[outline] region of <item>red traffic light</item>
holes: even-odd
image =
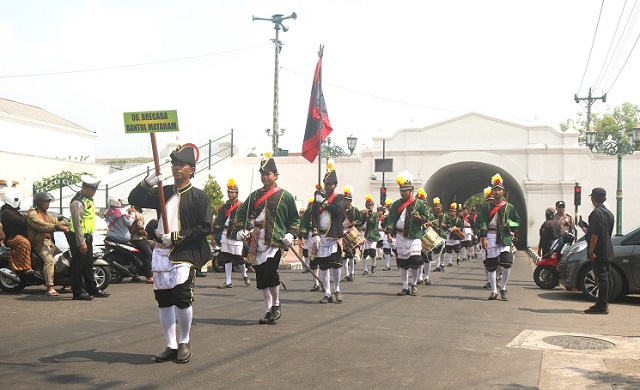
[[[576,186],[575,188],[575,192],[579,193],[580,191],[581,193],[581,188],[580,186]]]

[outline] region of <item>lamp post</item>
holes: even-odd
[[[357,137],[353,134],[347,137],[347,144],[350,152],[348,155],[341,146],[337,145],[331,145],[331,137],[327,137],[325,142],[323,142],[321,150],[321,157],[328,159],[338,157],[347,157],[352,155],[355,150],[357,142]]]
[[[275,59],[274,82],[273,118],[272,137],[272,148],[275,155],[279,154],[279,135],[280,135],[278,125],[278,107],[279,101],[278,97],[279,73],[279,54],[282,49],[283,44],[279,39],[279,31],[287,32],[290,29],[281,22],[287,19],[297,19],[297,15],[294,11],[290,16],[284,16],[281,14],[276,14],[269,18],[263,18],[252,16],[252,21],[259,20],[269,21],[274,24],[274,28],[276,32],[273,42],[275,47]]]
[[[598,132],[590,130],[586,132],[586,143],[592,152],[600,154],[604,154],[613,156],[617,156],[617,185],[616,198],[617,202],[616,213],[616,235],[622,234],[622,201],[623,197],[622,182],[622,157],[633,153],[635,144],[640,140],[640,129],[637,124],[631,131],[631,134],[625,134],[622,126],[619,132],[613,138],[611,134],[604,140],[598,136]]]

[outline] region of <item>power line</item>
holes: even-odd
[[[186,61],[224,54],[248,50],[258,47],[269,45],[272,45],[270,43],[266,43],[237,49],[232,49],[218,52],[187,57],[183,57],[135,64],[131,64],[107,67],[85,69],[77,70],[53,72],[26,74],[0,76],[0,79],[11,78],[18,78],[39,77],[57,75],[80,73],[95,72],[112,70],[147,66],[175,62]]]
[[[387,101],[420,108],[424,108],[428,109],[448,112],[459,113],[464,111],[433,107],[414,103],[402,101],[398,100],[379,96],[368,93],[355,90],[345,87],[330,83],[323,80],[324,85],[330,85],[336,88],[348,91],[357,94],[361,95],[366,96],[380,100]],[[281,69],[296,75],[306,78],[310,78],[308,76],[292,70],[284,68]]]
[[[593,35],[592,44],[589,53],[587,61],[578,92],[581,90],[584,80],[589,64],[594,45],[600,21],[601,18],[604,5],[604,0],[602,0],[602,2],[600,10],[597,24]]]
[[[628,61],[637,43],[640,38],[640,33],[636,38],[636,39],[633,46],[620,70],[617,75],[615,79],[613,81],[607,92],[613,88],[613,86],[622,72]]]
[[[623,7],[617,22],[615,30],[612,36],[611,41],[601,68],[599,73],[596,79],[594,86],[597,90],[606,65],[608,71],[609,66],[613,60],[613,58],[617,49],[617,44],[616,46],[616,50],[614,50],[614,53],[608,63],[607,62],[610,53],[620,25],[624,12],[626,8],[627,0],[625,0]],[[626,23],[621,35],[622,36],[626,28],[629,19],[628,18]],[[618,39],[618,44],[620,41]]]

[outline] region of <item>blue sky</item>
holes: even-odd
[[[372,136],[386,136],[404,127],[424,127],[471,111],[525,124],[548,124],[555,126],[585,109],[573,101],[574,92],[584,97],[592,85],[596,96],[608,91],[608,103],[597,102],[592,110],[601,112],[626,102],[638,103],[638,52],[634,52],[614,82],[640,31],[632,17],[628,33],[609,68],[603,65],[625,2],[609,2],[605,5],[588,67],[587,62],[602,1],[591,0],[542,1],[386,1],[370,0],[288,1],[284,0],[208,1],[5,0],[0,3],[0,97],[38,106],[99,134],[98,157],[150,156],[149,139],[144,135],[124,135],[122,112],[173,109],[178,110],[181,142],[203,143],[233,128],[242,151],[256,146],[258,152],[270,149],[271,141],[264,130],[272,127],[274,50],[270,41],[275,35],[271,22],[251,21],[251,16],[298,13],[298,20],[288,20],[289,32],[279,34],[284,46],[280,56],[280,128],[287,129],[280,146],[291,151],[300,151],[318,44],[324,44],[323,90],[334,131],[331,138],[346,149],[346,137],[354,132],[359,138],[359,149],[368,144]],[[160,134],[160,143],[175,140],[177,134]],[[618,33],[632,10],[628,3]]]

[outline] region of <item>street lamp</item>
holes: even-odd
[[[352,155],[356,147],[357,143],[357,137],[353,134],[351,134],[351,135],[347,137],[347,142],[348,148],[350,152],[350,156]]]
[[[267,128],[265,131],[267,135],[271,137],[272,139],[272,147],[278,147],[279,143],[279,137],[285,134],[286,130],[286,129],[283,128],[278,131],[272,133],[271,129]],[[282,154],[279,148],[277,149],[273,149],[274,156],[278,156]]]
[[[325,142],[322,143],[321,153],[321,157],[328,159],[338,157],[347,157],[352,155],[356,147],[357,139],[354,135],[350,135],[347,139],[348,148],[351,154],[347,154],[341,146],[337,145],[331,145],[331,137],[327,137]]]
[[[635,145],[640,139],[640,129],[637,124],[631,131],[631,134],[625,136],[623,127],[621,127],[619,132],[613,138],[611,134],[604,140],[598,136],[598,132],[590,130],[586,132],[586,143],[592,152],[600,154],[604,154],[613,156],[617,156],[617,185],[616,198],[617,202],[616,213],[616,235],[622,235],[622,201],[623,197],[622,184],[622,156],[633,154]]]
[[[281,22],[287,19],[297,19],[297,15],[294,11],[290,16],[284,16],[281,14],[276,14],[269,18],[263,18],[252,16],[252,21],[259,20],[269,21],[274,24],[274,28],[276,32],[273,42],[275,46],[275,59],[274,82],[273,120],[272,149],[276,154],[279,149],[279,135],[280,135],[278,126],[278,94],[279,72],[279,54],[282,49],[283,44],[279,39],[279,31],[287,32],[290,29]]]

